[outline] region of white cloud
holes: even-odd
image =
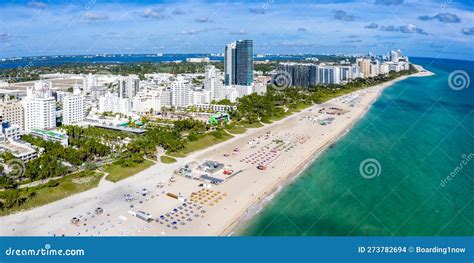
[[[28,6],[33,8],[44,9],[48,6],[46,3],[39,1],[31,1],[27,3]]]
[[[195,22],[200,23],[209,23],[213,21],[209,18],[207,17],[206,17],[199,17],[195,19]]]
[[[166,17],[165,10],[166,9],[160,8],[156,9],[152,8],[146,8],[142,11],[144,12],[139,13],[139,15],[145,18],[149,18],[162,19]]]
[[[407,46],[407,38],[417,44],[419,55],[428,56],[431,49],[425,41],[434,41],[438,38],[453,40],[453,48],[473,53],[465,39],[474,21],[471,11],[453,3],[444,12],[436,0],[424,1],[406,1],[394,7],[397,1],[391,2],[370,0],[362,2],[342,2],[316,1],[293,2],[275,1],[267,5],[239,1],[203,2],[193,1],[176,3],[166,2],[151,6],[140,1],[134,4],[97,1],[91,10],[84,10],[83,1],[63,3],[43,0],[47,4],[47,11],[41,13],[41,17],[36,17],[30,6],[23,4],[8,4],[0,3],[0,16],[5,25],[4,30],[21,27],[23,34],[29,38],[21,40],[25,45],[36,46],[40,43],[49,43],[49,39],[57,37],[58,31],[63,35],[54,42],[54,49],[69,52],[71,39],[75,39],[75,50],[94,49],[99,47],[104,50],[132,46],[134,41],[111,35],[107,38],[114,38],[114,47],[107,46],[106,37],[98,38],[96,43],[91,43],[87,36],[100,35],[104,32],[117,32],[122,36],[129,35],[135,37],[144,48],[158,45],[173,50],[176,45],[175,39],[187,35],[201,35],[186,40],[200,49],[202,43],[214,52],[222,51],[220,47],[244,34],[254,40],[256,52],[304,52],[327,53],[344,50],[351,51],[349,44],[348,35],[359,35],[364,45],[374,45],[373,53],[377,53],[378,44],[390,40],[394,45]],[[461,23],[438,23],[437,14],[448,12],[459,17]],[[2,57],[5,53],[21,55],[29,50],[21,50],[21,45],[14,45],[17,49],[4,50]],[[277,44],[282,42],[315,43],[311,45],[281,46]],[[386,9],[397,9],[396,18],[386,15]],[[419,15],[429,15],[431,20],[436,22],[420,21]],[[71,19],[96,24],[92,27],[82,23],[71,23]],[[16,36],[10,38],[9,43],[19,44]],[[226,27],[221,32],[211,25]],[[67,26],[74,26],[74,30],[63,30]],[[154,41],[148,40],[153,33]],[[381,35],[381,39],[375,38],[377,34]],[[340,41],[347,41],[344,46]],[[339,45],[340,49],[332,48]],[[109,20],[107,23],[97,23]]]
[[[108,16],[104,14],[91,12],[86,12],[85,14],[84,12],[83,18],[88,21],[92,22],[100,20],[107,20],[108,18]]]

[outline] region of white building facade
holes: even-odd
[[[65,125],[72,125],[77,124],[83,121],[85,117],[85,102],[84,97],[79,94],[75,93],[77,94],[67,96],[63,98],[63,118],[62,123]]]
[[[98,109],[99,113],[110,112],[116,113],[120,113],[128,116],[129,115],[131,114],[131,102],[129,99],[125,98],[121,98],[116,95],[117,94],[112,94],[108,91],[105,95],[99,98],[99,103]]]
[[[24,108],[24,113],[25,119],[24,121],[25,131],[30,131],[33,129],[44,129],[42,130],[52,129],[56,127],[56,119],[55,100],[51,93],[52,83],[50,82],[39,81],[35,83],[34,87],[27,89],[27,95],[23,101],[22,99],[22,104]]]

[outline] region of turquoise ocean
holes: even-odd
[[[258,213],[240,227],[238,234],[246,236],[444,236],[474,236],[474,61],[418,58],[411,61],[435,73],[432,77],[409,78],[387,88],[362,119],[332,147],[326,150],[293,181],[280,192]]]

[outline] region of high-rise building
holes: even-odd
[[[352,79],[352,70],[351,66],[341,66],[340,69],[340,77],[341,81],[347,81],[351,79]]]
[[[80,91],[76,89],[72,95],[65,96],[63,99],[63,118],[62,123],[65,125],[73,125],[79,123],[83,121],[85,117],[85,104],[84,97],[80,95]]]
[[[136,75],[131,75],[124,77],[120,77],[118,80],[118,96],[121,98],[132,98],[138,93],[140,80],[138,76]]]
[[[227,44],[225,48],[224,59],[224,84],[227,85],[234,85],[235,83],[235,62],[236,44],[235,42],[233,43]]]
[[[93,88],[98,86],[98,80],[97,76],[94,75],[90,73],[89,74],[84,76],[83,79],[83,90],[87,92],[91,92],[93,89]]]
[[[21,102],[24,108],[24,127],[26,131],[30,131],[33,129],[40,129],[44,130],[56,128],[56,119],[55,100],[52,94],[51,87],[52,89],[52,82],[44,82],[43,80],[35,82],[34,87],[29,87],[27,90],[27,95],[23,101]]]
[[[391,52],[390,50],[390,60],[393,62],[398,62],[398,54],[397,52],[392,50]]]
[[[160,100],[162,108],[163,106],[170,107],[171,105],[171,92],[170,88],[167,88],[161,91],[161,96]]]
[[[389,72],[389,65],[386,63],[384,63],[380,65],[379,74],[388,74]]]
[[[180,108],[189,106],[191,102],[191,89],[189,81],[183,79],[179,79],[172,82],[170,90],[171,94],[171,106],[178,107]]]
[[[369,78],[370,77],[374,77],[380,74],[379,72],[380,70],[380,62],[377,60],[373,60],[375,61],[371,61],[370,66]]]
[[[361,71],[365,78],[369,77],[371,75],[370,73],[370,69],[371,61],[370,59],[362,58],[358,58],[356,61],[357,66],[359,67]]]
[[[286,72],[291,81],[290,85],[297,87],[306,87],[313,86],[317,84],[317,76],[318,72],[317,70],[317,66],[312,64],[292,63],[280,63],[277,68],[280,71]]]
[[[318,66],[313,64],[312,64],[308,66],[308,71],[309,77],[308,75],[309,81],[309,86],[315,86],[319,84],[318,81]]]
[[[253,40],[239,40],[235,42],[227,45],[225,49],[224,68],[225,72],[224,75],[224,79],[225,85],[230,85],[251,86],[253,83]]]
[[[340,75],[340,68],[336,66],[318,66],[318,83],[323,84],[338,84],[341,82]]]
[[[211,65],[210,65],[206,67],[204,83],[203,85],[204,89],[205,90],[210,92],[210,100],[216,100],[219,96],[216,94],[220,94],[222,89],[221,72],[220,70],[215,68],[215,66]],[[203,102],[205,103],[209,103],[210,101],[208,102]]]
[[[253,83],[253,40],[240,40],[236,42],[236,54],[235,58],[236,62],[236,73],[235,71],[236,79],[236,85],[251,86]]]
[[[310,64],[294,63],[281,63],[277,66],[279,71],[284,71],[289,77],[291,81],[291,86],[300,87],[308,87],[317,85],[322,84],[339,84],[341,81],[341,67],[337,66],[330,66]]]
[[[19,101],[12,101],[4,100],[6,101],[0,102],[0,123],[3,122],[7,122],[11,124],[12,125],[16,125],[22,129],[24,129],[24,109],[22,105]]]

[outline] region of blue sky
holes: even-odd
[[[474,60],[474,0],[457,1],[453,0],[427,1],[399,0],[333,1],[285,1],[273,0],[251,1],[131,1],[80,0],[71,2],[59,1],[36,0],[32,1],[0,1],[0,57],[63,54],[129,53],[212,53],[223,52],[224,44],[239,39],[253,39],[255,53],[313,53],[317,54],[350,53],[384,53],[391,49],[399,48],[411,56],[454,58]]]

